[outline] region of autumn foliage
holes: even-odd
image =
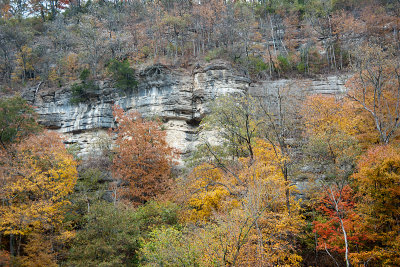
[[[400,59],[400,2],[395,0],[272,0],[265,1],[181,0],[145,1],[21,0],[2,0],[0,8],[0,266],[368,266],[400,266]],[[21,94],[35,104],[47,103],[61,91],[90,105],[94,99],[119,102],[109,84],[130,98],[142,93],[139,85],[143,80],[155,87],[170,74],[179,77],[174,83],[197,84],[203,76],[207,89],[181,92],[194,95],[192,113],[183,114],[187,124],[182,129],[192,144],[180,158],[182,165],[171,175],[177,152],[169,146],[161,121],[147,119],[150,115],[113,107],[114,121],[107,137],[100,137],[94,154],[79,153],[81,140],[65,147],[61,135],[40,128],[33,107],[16,94]],[[226,96],[219,82],[225,79],[224,84],[241,84],[230,88],[236,93]],[[334,93],[314,81],[315,76],[338,88]],[[332,76],[346,80],[345,84],[333,82]],[[310,80],[310,89],[306,81],[296,85],[297,78]],[[270,89],[270,81],[279,86]]]
[[[390,50],[385,50],[380,47],[369,44],[359,49],[363,56],[357,74],[352,77],[347,83],[349,89],[348,97],[358,105],[360,110],[366,113],[364,116],[370,121],[379,137],[380,142],[387,143],[399,134],[398,129],[400,125],[399,115],[400,91],[400,67],[397,56]]]
[[[400,229],[399,224],[400,216],[399,212],[400,202],[400,152],[399,148],[393,145],[383,145],[370,148],[360,159],[357,166],[357,171],[353,176],[355,184],[359,190],[360,200],[356,209],[362,219],[359,226],[366,236],[368,241],[367,245],[362,251],[358,252],[354,251],[354,256],[357,262],[361,262],[371,261],[379,265],[399,265],[400,253],[400,237],[399,233]]]
[[[171,174],[171,167],[174,162],[174,150],[167,145],[166,138],[166,132],[161,130],[159,123],[145,119],[137,112],[124,112],[122,108],[118,107],[114,107],[114,115],[117,125],[114,131],[117,135],[115,153],[112,169],[115,176],[123,181],[123,185],[121,189],[123,196],[137,204],[144,203],[159,194],[167,190]]]
[[[231,163],[223,168],[214,163],[204,163],[194,168],[189,177],[190,181],[188,205],[188,211],[183,215],[188,222],[195,222],[210,228],[205,240],[195,238],[197,242],[203,242],[207,244],[204,248],[199,248],[202,261],[210,265],[214,262],[223,265],[243,266],[248,265],[271,265],[279,263],[297,267],[303,258],[296,253],[296,247],[295,236],[299,234],[303,221],[300,211],[300,202],[290,196],[290,211],[287,205],[286,193],[288,188],[295,189],[286,182],[280,168],[282,163],[285,159],[280,152],[265,140],[256,138],[252,144],[253,154],[239,158],[237,162]],[[232,173],[225,171],[228,167]]]
[[[2,166],[2,180],[3,184],[0,197],[3,201],[0,210],[1,219],[0,230],[5,234],[22,235],[26,235],[35,230],[47,230],[57,228],[62,223],[65,209],[69,202],[67,196],[73,191],[77,176],[76,163],[66,150],[59,136],[54,133],[45,132],[44,134],[31,136],[19,143],[14,145],[14,153],[10,155],[5,155],[1,158]]]
[[[317,249],[324,250],[328,249],[329,250],[344,254],[345,252],[345,243],[341,226],[340,219],[342,221],[347,233],[347,238],[352,248],[354,248],[366,239],[365,236],[358,226],[359,226],[361,218],[355,211],[356,201],[355,192],[348,186],[341,188],[331,186],[331,188],[327,188],[319,201],[319,205],[316,209],[323,215],[319,219],[313,222],[314,226],[314,230],[318,235],[318,242]],[[337,201],[337,209],[335,203]]]
[[[77,164],[73,158],[67,151],[58,134],[45,131],[38,135],[33,135],[23,138],[20,142],[11,144],[7,150],[0,150],[0,181],[1,185],[0,194],[1,203],[0,208],[0,231],[3,236],[7,236],[9,240],[9,249],[11,257],[23,255],[25,257],[17,257],[13,261],[21,261],[21,266],[55,266],[57,253],[54,249],[55,245],[66,241],[65,237],[72,235],[64,224],[67,210],[70,204],[68,197],[73,191],[78,177]],[[3,254],[3,258],[8,254]]]
[[[192,192],[188,202],[190,209],[187,216],[192,221],[200,221],[209,219],[213,213],[231,209],[235,204],[235,200],[229,197],[232,178],[225,174],[219,169],[209,164],[205,163],[196,167],[191,173],[189,190]]]

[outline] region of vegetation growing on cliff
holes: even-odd
[[[300,95],[289,88],[278,88],[275,95],[261,96],[239,95],[218,97],[210,106],[211,113],[200,123],[200,142],[187,161],[185,171],[175,170],[176,151],[169,146],[161,122],[151,120],[134,111],[125,111],[118,107],[114,109],[115,124],[99,146],[101,151],[81,160],[72,146],[67,149],[60,135],[43,130],[39,125],[34,109],[19,96],[0,99],[0,266],[317,266],[400,266],[400,156],[399,131],[400,125],[399,2],[386,0],[341,1],[307,0],[272,0],[256,2],[210,0],[203,2],[179,1],[20,1],[8,0],[0,3],[0,86],[8,94],[16,93],[25,86],[71,87],[74,102],[89,101],[92,96],[100,93],[97,81],[109,78],[120,89],[127,91],[138,86],[134,68],[153,63],[189,68],[195,61],[224,59],[254,80],[299,75],[307,76],[349,70],[352,74],[346,85],[348,92],[340,96]]]

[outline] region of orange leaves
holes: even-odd
[[[360,207],[363,213],[368,214],[373,217],[369,218],[379,224],[384,225],[385,221],[390,224],[395,221],[400,219],[399,209],[400,203],[400,150],[393,146],[389,145],[373,147],[361,158],[358,164],[358,172],[353,175],[356,184],[359,188],[363,201]]]
[[[7,4],[3,4],[1,5],[0,6],[0,17],[1,17],[7,20],[8,19],[12,17],[12,12],[9,12],[13,10],[12,9],[11,5]]]
[[[11,256],[9,252],[4,250],[0,250],[0,266],[9,267],[11,266]]]
[[[52,243],[43,236],[35,233],[30,236],[28,243],[24,247],[24,251],[26,256],[21,257],[21,267],[35,267],[42,266],[53,267],[57,267],[58,265],[56,262],[56,254],[52,247]]]
[[[399,108],[400,100],[400,65],[395,54],[378,46],[373,45],[369,45],[361,48],[359,52],[362,58],[359,69],[359,73],[355,75],[347,82],[346,86],[350,89],[348,94],[349,98],[355,102],[358,106],[359,110],[363,110],[370,125],[374,125],[375,131],[379,134],[380,142],[387,143],[399,134],[398,129],[400,126],[400,122],[399,118],[400,114]]]
[[[368,150],[366,154],[361,158],[358,164],[358,172],[354,175],[355,181],[361,185],[366,190],[371,190],[370,186],[374,185],[373,188],[377,190],[386,188],[387,187],[391,187],[391,185],[395,185],[400,186],[398,183],[400,179],[400,154],[399,149],[391,145],[383,145],[381,146],[377,146]],[[399,190],[389,190],[393,193]]]
[[[400,238],[400,227],[398,223],[400,219],[400,152],[399,148],[391,145],[371,147],[360,160],[357,167],[358,172],[353,175],[354,179],[359,191],[360,201],[357,207],[358,212],[363,219],[360,226],[367,235],[369,240],[373,245],[371,251],[365,250],[364,254],[360,253],[355,254],[359,260],[367,261],[369,257],[377,261],[377,265],[391,265],[395,266],[400,264],[400,243],[398,242]]]
[[[217,23],[219,19],[221,19],[225,17],[226,6],[225,6],[223,1],[219,0],[209,0],[197,5],[197,4],[193,3],[196,7],[193,11],[194,15],[197,16],[203,27],[206,31],[211,31],[215,28]]]
[[[114,116],[118,124],[114,132],[117,133],[116,146],[116,155],[113,160],[113,173],[115,177],[120,179],[127,183],[127,186],[123,188],[123,195],[137,204],[144,203],[159,193],[165,192],[168,186],[168,180],[171,174],[171,167],[173,164],[174,154],[174,150],[168,146],[165,139],[166,133],[160,129],[160,124],[156,122],[144,120],[138,112],[125,113],[120,107],[114,107]]]
[[[348,233],[346,238],[349,244],[349,257],[353,264],[363,264],[367,263],[378,266],[397,266],[400,262],[398,261],[400,248],[399,237],[400,228],[397,223],[400,219],[399,207],[400,203],[400,156],[399,149],[390,145],[371,147],[360,159],[357,167],[358,171],[353,175],[355,192],[348,185],[341,188],[331,186],[320,199],[318,209],[323,216],[318,218],[314,223],[314,231],[319,235],[317,248],[322,250],[330,249],[344,254],[345,249],[345,241],[342,228]]]
[[[344,178],[347,174],[347,167],[343,168],[345,166],[351,167],[352,162],[359,153],[359,147],[358,143],[359,139],[364,142],[366,141],[362,139],[364,131],[360,125],[358,117],[350,102],[345,99],[339,100],[332,96],[317,95],[308,97],[304,104],[304,107],[302,112],[305,125],[305,131],[306,135],[309,139],[307,146],[307,152],[313,164],[320,163],[322,168],[329,169],[336,176],[340,176]]]
[[[347,262],[351,261],[356,264],[396,265],[400,264],[392,259],[399,258],[398,251],[399,228],[395,222],[399,221],[400,173],[400,162],[399,149],[391,145],[371,147],[378,139],[378,133],[382,144],[395,139],[397,129],[396,122],[398,97],[396,92],[398,88],[397,79],[393,74],[394,64],[389,64],[382,51],[371,49],[365,52],[370,60],[364,65],[365,69],[351,79],[347,85],[352,88],[348,96],[355,101],[338,100],[333,97],[325,96],[310,96],[305,103],[303,115],[307,127],[306,132],[310,139],[308,143],[312,164],[321,163],[318,167],[322,169],[322,174],[326,176],[324,182],[330,184],[319,201],[318,209],[322,214],[314,221],[314,230],[318,235],[318,250],[331,250],[344,254]],[[352,175],[353,180],[349,178],[356,160],[359,156],[357,143],[361,143],[362,148],[369,149],[358,161],[358,172]],[[350,185],[354,185],[355,193],[350,189]]]

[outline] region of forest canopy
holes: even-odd
[[[310,76],[348,70],[363,60],[364,50],[369,46],[377,46],[396,54],[399,46],[399,1],[383,0],[344,1],[306,0],[231,1],[211,0],[198,2],[186,1],[104,1],[5,0],[0,5],[0,80],[3,91],[14,91],[29,84],[53,87],[69,86],[79,80],[82,71],[89,70],[89,79],[97,80],[108,78],[113,79],[117,86],[125,89],[134,88],[136,84],[128,67],[136,68],[144,64],[160,63],[177,67],[188,67],[198,60],[208,61],[223,59],[232,62],[237,69],[253,79],[300,76]]]
[[[400,265],[400,131],[400,2],[393,0],[300,0],[224,1],[161,0],[157,1],[4,0],[0,5],[0,266],[396,266]],[[215,97],[207,107],[209,111],[199,124],[195,148],[185,155],[168,144],[163,119],[114,106],[112,126],[96,145],[96,151],[83,158],[78,144],[67,143],[64,136],[42,126],[33,106],[19,95],[27,89],[67,90],[71,96],[70,107],[88,104],[101,93],[102,84],[110,82],[120,95],[132,95],[140,84],[140,70],[152,65],[190,72],[200,63],[213,62],[217,60],[229,63],[234,70],[255,84],[274,79],[297,79],[344,74],[347,78],[346,91],[336,95],[299,93],[291,84],[277,88],[275,93],[261,96],[248,93]]]

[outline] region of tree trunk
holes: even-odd
[[[350,267],[350,264],[348,256],[349,252],[348,243],[347,233],[344,226],[343,222],[342,217],[340,214],[339,208],[338,206],[338,202],[335,197],[333,193],[332,188],[330,188],[330,190],[333,203],[334,201],[335,206],[335,210],[338,218],[340,222],[341,227],[343,234],[345,245],[345,253],[346,267]]]

